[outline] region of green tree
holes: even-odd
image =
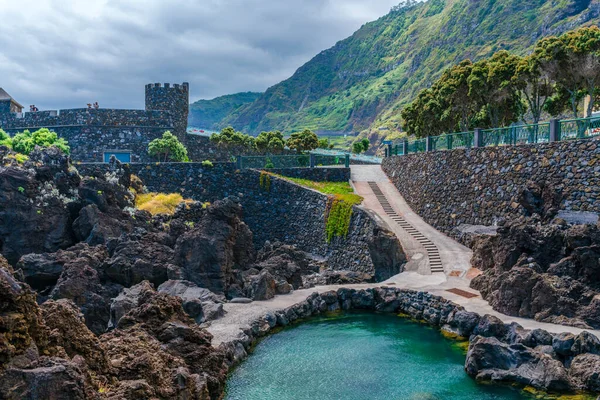
[[[468,80],[469,84],[469,95],[477,101],[477,105],[480,111],[477,118],[479,125],[483,127],[490,126],[494,128],[504,125],[509,125],[518,120],[523,113],[523,109],[518,92],[513,80],[516,73],[517,67],[520,62],[521,58],[506,51],[499,51],[490,58],[482,60],[474,64]]]
[[[355,141],[352,145],[352,152],[356,154],[359,154],[368,150],[370,145],[370,142],[368,138],[363,138],[363,139],[359,141]]]
[[[364,138],[361,140],[361,144],[364,152],[365,152],[369,149],[370,145],[370,142],[368,138]]]
[[[555,92],[555,86],[547,74],[543,71],[540,60],[537,56],[531,55],[520,60],[518,64],[513,78],[513,82],[521,97],[525,99],[528,109],[531,114],[533,124],[539,123],[542,113],[546,108],[549,101]]]
[[[252,151],[256,150],[256,145],[255,138],[251,136],[235,130],[231,126],[223,129],[220,133],[213,134],[210,139],[210,141],[220,146],[236,150],[237,151]]]
[[[66,154],[70,154],[70,148],[66,140],[58,137],[56,133],[46,128],[42,128],[32,133],[28,130],[16,134],[11,140],[13,150],[22,154],[29,155],[34,150],[35,146],[39,146],[45,148],[52,146],[57,147]]]
[[[568,32],[558,37],[547,37],[538,42],[533,53],[540,60],[541,66],[551,79],[569,93],[569,102],[572,113],[575,118],[579,117],[578,107],[581,97],[581,90],[591,97],[586,113],[590,116],[594,107],[600,78],[600,28],[593,26]]]
[[[171,161],[180,162],[189,161],[186,148],[178,139],[178,138],[169,131],[163,133],[162,138],[157,138],[151,141],[148,146],[148,153],[152,156],[156,156],[159,160],[164,162]]]
[[[440,99],[436,95],[436,88],[432,87],[424,90],[419,93],[415,101],[401,111],[401,115],[404,121],[404,128],[408,134],[420,137],[442,134],[448,127],[442,126],[442,118],[445,106],[440,103]]]
[[[283,134],[279,131],[273,131],[269,132],[261,132],[255,140],[255,144],[257,149],[263,152],[274,153],[279,153],[284,150],[285,144]]]
[[[470,60],[465,60],[453,67],[452,67],[445,72],[440,79],[438,90],[439,96],[445,99],[446,106],[442,113],[442,122],[444,122],[445,133],[453,132],[457,126],[460,131],[465,131],[469,130],[471,120],[475,112],[475,102],[470,93],[469,88],[469,78],[472,72],[473,64]]]
[[[289,139],[288,139],[286,144],[289,149],[294,150],[300,153],[313,150],[318,148],[319,142],[317,135],[313,132],[309,130],[304,130],[303,132],[297,133],[293,133]]]
[[[363,150],[362,143],[358,142],[354,142],[352,145],[352,152],[355,154],[360,154]]]
[[[331,143],[330,142],[328,138],[321,138],[323,139],[319,139],[318,146],[319,149],[333,149],[334,145]]]

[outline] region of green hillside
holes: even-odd
[[[564,32],[580,26],[597,24],[600,19],[600,0],[430,0],[425,3],[408,3],[376,21],[366,24],[350,37],[322,52],[300,68],[292,77],[270,88],[254,102],[230,114],[221,122],[221,126],[230,124],[236,128],[250,133],[278,129],[288,133],[304,129],[336,131],[372,132],[371,136],[391,135],[400,128],[399,110],[414,98],[420,89],[426,87],[439,77],[444,69],[466,58],[477,60],[504,48],[524,55],[540,37]]]
[[[263,93],[247,92],[223,96],[210,100],[200,100],[195,102],[190,105],[190,111],[188,120],[190,126],[211,129],[217,129],[219,122],[223,120],[226,116],[233,114],[243,106],[253,102],[259,98]]]

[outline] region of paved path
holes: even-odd
[[[401,195],[385,174],[379,165],[358,165],[352,167],[352,175],[351,180],[356,192],[364,198],[363,206],[376,212],[381,218],[385,220],[401,242],[409,260],[406,270],[418,272],[425,275],[432,273],[428,252],[422,241],[417,240],[419,236],[412,234],[396,220],[384,208],[374,192],[371,184],[375,182],[393,210],[397,214],[421,235],[437,246],[444,272],[448,275],[464,276],[470,268],[471,250],[436,230],[425,222],[411,210]]]
[[[271,300],[253,302],[249,304],[225,304],[226,315],[222,318],[212,322],[207,329],[214,335],[213,345],[217,346],[221,343],[234,340],[242,334],[242,329],[269,312],[281,310],[303,301],[312,293],[333,290],[343,287],[359,289],[364,289],[381,286],[387,286],[424,291],[443,297],[481,315],[488,314],[496,316],[506,323],[516,322],[528,329],[541,328],[553,333],[570,332],[577,334],[584,330],[572,327],[538,322],[533,320],[508,316],[494,311],[488,303],[482,299],[478,292],[469,287],[469,281],[466,277],[470,267],[471,251],[427,224],[411,210],[395,187],[389,180],[379,165],[352,166],[352,183],[356,192],[365,198],[363,206],[377,213],[390,227],[400,240],[409,260],[404,272],[378,284],[368,284],[318,287],[295,291],[288,295],[277,296]],[[422,241],[410,233],[389,214],[389,209],[386,204],[387,213],[373,190],[373,182],[380,189],[392,210],[437,247],[441,259],[444,273],[432,273],[430,265],[429,254]],[[467,298],[447,290],[458,289],[477,295],[475,297]],[[587,330],[600,338],[600,330]]]

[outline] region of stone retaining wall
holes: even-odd
[[[517,323],[505,324],[497,318],[489,315],[480,316],[442,297],[425,292],[387,287],[356,290],[345,288],[321,293],[315,292],[304,301],[283,309],[268,311],[245,326],[239,326],[240,334],[235,340],[223,342],[218,347],[226,354],[226,366],[230,371],[243,360],[256,342],[277,327],[282,327],[315,315],[343,310],[363,310],[399,314],[427,324],[441,330],[447,336],[470,342],[465,364],[466,372],[478,380],[505,382],[547,391],[572,393],[579,391],[600,392],[600,340],[586,331],[576,336],[570,333],[552,334],[541,329],[526,330]]]
[[[415,212],[436,228],[450,234],[460,224],[493,226],[500,218],[511,218],[536,212],[550,206],[547,201],[554,193],[563,194],[558,209],[574,211],[600,212],[600,148],[597,140],[567,141],[544,144],[461,149],[397,156],[384,159],[382,167]],[[529,187],[531,181],[542,187],[544,193],[537,193]]]
[[[335,269],[364,272],[375,276],[377,280],[383,280],[400,272],[404,258],[399,242],[386,225],[378,216],[360,207],[355,207],[347,237],[336,237],[328,245],[325,238],[325,213],[328,197],[320,193],[303,187],[286,180],[271,176],[261,185],[260,170],[237,170],[235,165],[230,163],[216,164],[212,167],[204,167],[199,163],[173,163],[137,164],[130,164],[131,172],[140,177],[150,191],[171,193],[177,192],[188,198],[204,202],[211,202],[231,196],[239,197],[244,209],[244,220],[253,232],[256,247],[261,247],[267,241],[277,241],[298,246],[302,250],[327,259],[329,266]],[[108,164],[82,164],[76,166],[82,175],[94,168],[109,169]]]

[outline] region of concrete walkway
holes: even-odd
[[[390,227],[401,242],[409,260],[406,270],[419,272],[424,275],[432,273],[426,248],[421,243],[386,212],[368,182],[375,182],[395,212],[398,214],[421,234],[435,244],[439,252],[444,270],[447,275],[464,276],[470,268],[471,250],[433,228],[412,211],[396,188],[385,174],[379,165],[357,165],[352,167],[351,180],[356,192],[364,198],[363,206],[376,212]]]
[[[279,311],[304,301],[309,295],[315,292],[321,293],[343,287],[358,289],[364,289],[382,286],[386,286],[423,291],[446,298],[462,306],[467,310],[483,315],[488,314],[496,316],[506,323],[516,322],[528,329],[540,328],[553,333],[568,332],[578,334],[584,330],[572,327],[538,322],[533,320],[508,316],[494,311],[478,292],[470,288],[467,273],[470,268],[470,260],[472,253],[469,249],[431,227],[410,209],[398,191],[378,165],[352,166],[352,183],[357,193],[365,198],[362,206],[377,213],[390,227],[400,240],[409,260],[404,272],[378,284],[367,284],[317,287],[309,289],[297,290],[288,295],[277,296],[273,299],[266,301],[258,301],[247,304],[225,304],[226,315],[222,318],[211,322],[207,329],[214,337],[213,342],[214,346],[235,340],[243,335],[243,329],[269,312]],[[436,245],[441,257],[444,273],[431,273],[430,263],[428,259],[428,253],[422,243],[389,216],[374,193],[369,182],[375,182],[384,194],[393,210],[424,236]],[[448,291],[458,288],[475,296],[470,298]],[[600,330],[587,330],[599,337]]]

